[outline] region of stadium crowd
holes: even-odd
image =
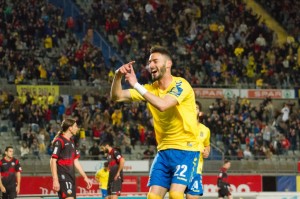
[[[22,145],[28,147],[30,152],[39,158],[40,153],[51,153],[51,142],[60,128],[58,123],[66,117],[71,116],[77,119],[80,131],[76,138],[76,142],[81,151],[82,157],[91,155],[98,156],[103,154],[94,146],[90,145],[91,141],[98,144],[103,140],[108,140],[116,146],[124,149],[123,153],[127,154],[131,154],[132,150],[138,151],[141,148],[136,148],[136,145],[148,146],[148,149],[140,152],[142,154],[149,149],[153,149],[156,145],[151,118],[144,103],[135,103],[131,105],[125,103],[121,104],[115,104],[111,102],[108,96],[101,96],[95,93],[85,93],[79,99],[71,98],[70,102],[66,107],[62,96],[56,100],[51,96],[39,96],[27,94],[27,97],[14,96],[2,90],[0,97],[2,106],[1,108],[3,119],[8,119]],[[277,155],[288,154],[288,151],[299,151],[300,125],[300,110],[299,105],[291,102],[287,102],[281,107],[275,107],[271,98],[267,98],[260,104],[254,105],[246,98],[234,98],[230,99],[217,99],[214,103],[209,106],[202,119],[202,123],[210,128],[212,142],[224,150],[226,156],[231,159],[254,158],[270,158],[273,154]],[[89,103],[94,100],[93,104]]]
[[[136,60],[136,65],[140,67],[140,83],[151,81],[145,62],[150,45],[158,43],[167,45],[174,55],[174,73],[184,77],[194,86],[210,87],[219,85],[232,86],[239,84],[253,85],[259,88],[288,88],[299,84],[298,39],[279,47],[276,42],[276,33],[272,32],[263,22],[259,22],[260,16],[255,15],[253,11],[246,9],[244,4],[239,1],[176,1],[158,4],[157,1],[124,1],[116,3],[106,1],[94,0],[90,17],[91,27],[102,30],[108,38],[126,60]],[[84,79],[91,82],[102,77],[108,79],[111,70],[117,68],[115,58],[111,57],[109,66],[105,64],[101,50],[92,45],[87,36],[81,44],[72,33],[80,30],[80,21],[72,18],[63,19],[63,11],[44,1],[26,0],[16,0],[7,4],[5,0],[0,0],[0,31],[0,77],[6,77],[10,84],[25,84],[35,79],[42,83],[60,84],[73,79]],[[150,115],[143,103],[125,104],[118,105],[111,102],[108,96],[88,92],[79,97],[71,96],[67,103],[62,97],[51,94],[47,96],[38,96],[33,93],[25,93],[15,96],[7,90],[0,90],[0,109],[3,119],[8,119],[22,145],[20,149],[22,157],[26,158],[26,154],[31,153],[39,159],[41,153],[51,154],[51,142],[59,128],[58,124],[65,116],[74,116],[81,128],[76,141],[83,157],[90,155],[102,155],[93,145],[87,145],[87,138],[98,144],[102,139],[109,140],[116,146],[125,146],[123,152],[130,154],[136,145],[148,145],[145,155],[153,153],[153,148],[156,144]],[[288,102],[281,107],[274,107],[272,100],[268,98],[258,105],[252,105],[248,99],[233,98],[231,99],[219,99],[209,107],[202,120],[211,129],[212,141],[224,150],[231,159],[252,158],[270,158],[272,154],[286,154],[288,150],[299,150],[300,128],[300,114],[299,105]]]
[[[96,28],[102,30],[107,37],[118,49],[127,61],[135,60],[142,72],[146,67],[145,61],[147,56],[145,54],[150,45],[160,43],[168,46],[174,56],[175,74],[186,77],[193,86],[235,86],[239,84],[260,88],[289,88],[293,85],[299,85],[299,76],[298,42],[287,43],[281,46],[277,44],[277,34],[269,29],[251,9],[247,9],[243,1],[231,1],[227,0],[217,1],[126,1],[116,5],[113,1],[104,4],[99,0],[93,0],[91,18]],[[143,79],[148,79],[146,75]]]
[[[296,40],[299,44],[300,38],[300,31],[299,27],[300,19],[299,15],[297,13],[300,7],[300,3],[298,1],[294,0],[277,1],[265,0],[257,0],[260,4],[264,6],[264,7],[278,22],[282,24],[291,37],[290,36],[291,41],[292,41]]]
[[[106,1],[94,0],[91,6],[91,13],[77,17],[71,17],[63,19],[63,10],[55,7],[46,1],[14,1],[8,2],[1,0],[1,4],[0,63],[0,77],[7,78],[8,82],[14,84],[24,84],[34,80],[45,83],[58,84],[63,84],[75,79],[86,79],[91,85],[95,81],[107,80],[112,70],[118,67],[116,57],[110,57],[110,62],[105,62],[101,49],[91,45],[91,37],[88,33],[81,44],[73,34],[82,31],[82,24],[85,20],[89,27],[103,32],[124,58],[124,61],[135,60],[140,69],[139,77],[142,82],[150,81],[146,63],[148,49],[151,45],[159,43],[168,46],[174,56],[174,73],[186,77],[193,86],[211,87],[216,86],[231,86],[242,85],[246,87],[269,88],[289,88],[299,85],[299,66],[298,39],[297,32],[292,34],[296,39],[281,46],[276,43],[276,33],[269,29],[252,10],[247,9],[241,1],[228,1],[230,0],[197,2],[191,1],[123,1],[119,4],[112,1]],[[297,18],[290,23],[294,9],[285,9],[291,12],[285,23],[297,27]],[[278,9],[278,5],[273,7]]]
[[[74,33],[81,31],[79,22],[70,17],[66,20],[63,19],[63,10],[52,5],[47,1],[25,0],[9,1],[1,0],[0,3],[0,58],[0,78],[7,78],[7,82],[11,84],[31,84],[34,80],[41,84],[64,84],[69,82],[73,79],[85,79],[91,84],[96,80],[100,81],[100,76],[106,77],[106,68],[101,49],[92,45],[88,36],[84,38],[82,43],[76,38]]]

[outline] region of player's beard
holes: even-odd
[[[160,80],[166,72],[166,64],[165,64],[156,72],[159,73],[157,76],[153,76],[155,75],[151,74],[152,76],[152,80],[155,81]]]

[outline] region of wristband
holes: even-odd
[[[148,92],[146,88],[145,88],[137,82],[134,84],[134,89],[138,91],[142,96],[147,92]]]

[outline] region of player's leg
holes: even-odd
[[[5,194],[4,192],[3,195],[3,199],[13,199],[17,198],[16,187],[7,187],[6,190]]]
[[[195,175],[192,181],[188,186],[185,192],[186,194],[186,199],[199,199],[203,194],[202,176],[201,174],[196,174],[198,175]]]
[[[10,199],[14,199],[17,198],[17,194],[15,186],[14,188],[9,191],[9,197]]]
[[[225,195],[224,190],[222,187],[220,190],[219,188],[218,195],[218,199],[224,199]]]
[[[187,194],[186,197],[186,199],[198,199],[202,197],[199,195],[193,195]]]
[[[172,149],[169,153],[169,157],[173,174],[170,191],[169,190],[169,195],[170,199],[182,199],[184,198],[184,194],[188,185],[189,185],[196,174],[197,170],[199,154],[199,152]]]
[[[228,199],[232,199],[233,198],[230,192],[228,191],[227,197]]]
[[[2,199],[9,199],[9,194],[8,196],[7,192],[2,192]]]
[[[118,197],[121,193],[121,188],[122,184],[121,179],[118,180],[111,183],[111,187],[110,191],[111,190],[109,195],[109,199],[117,199]]]
[[[147,199],[163,199],[168,190],[164,187],[156,185],[152,185],[152,187],[151,185],[149,191],[147,195]]]
[[[60,184],[60,191],[59,189],[58,194],[59,198],[68,199],[72,199],[76,198],[76,191],[75,182],[71,179],[66,178],[66,180],[65,181],[61,181],[59,182]]]
[[[180,184],[172,183],[169,193],[169,198],[172,199],[184,199],[184,193],[186,189],[187,186],[182,184]]]
[[[114,178],[116,175],[118,171],[118,169],[117,167],[112,167],[109,173],[108,186],[107,192],[108,198],[109,199],[117,199],[118,197],[121,193],[122,183],[122,179],[120,178],[116,180],[114,180]]]
[[[147,197],[147,199],[163,199],[165,195],[170,187],[172,176],[170,175],[171,171],[171,169],[169,165],[169,160],[167,159],[169,150],[164,150],[158,152],[152,164],[150,171],[150,176],[149,180],[148,185],[150,188]]]

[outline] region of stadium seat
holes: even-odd
[[[80,81],[81,86],[87,86],[87,81],[83,79],[81,80]]]
[[[72,80],[73,82],[73,86],[78,87],[80,86],[80,81],[76,79]]]

